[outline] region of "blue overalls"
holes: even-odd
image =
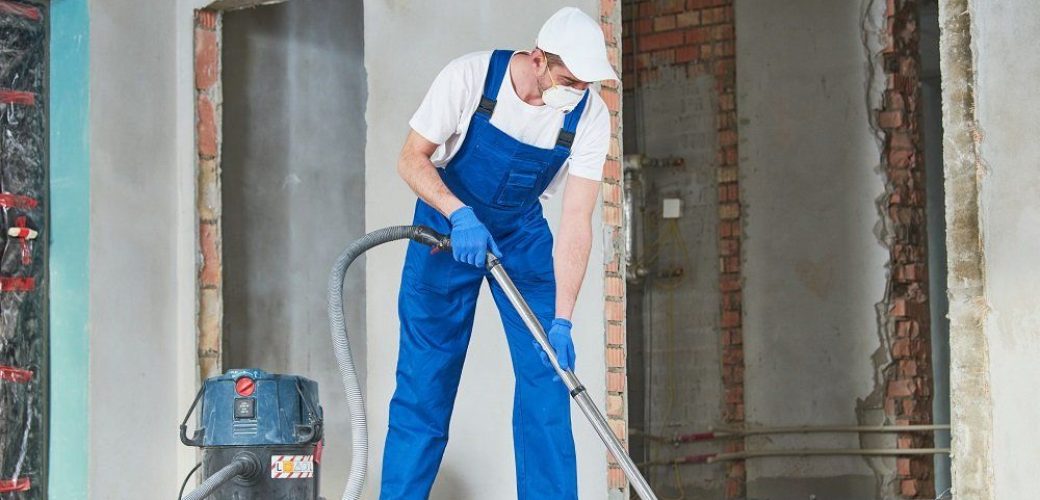
[[[504,326],[516,380],[514,392],[513,437],[519,500],[577,500],[576,463],[567,390],[561,382],[553,380],[554,372],[542,364],[531,335],[497,283],[482,269],[453,260],[451,252],[430,253],[429,247],[411,241],[408,248],[398,300],[401,330],[396,389],[390,404],[390,421],[383,461],[381,500],[428,499],[448,438],[449,422],[471,333],[476,302],[482,281],[487,279]],[[461,201],[472,208],[491,233],[503,255],[501,262],[547,331],[553,319],[556,290],[552,254],[553,241],[538,198],[568,158],[578,122],[588,98],[588,91],[574,110],[567,114],[555,146],[549,150],[522,143],[490,124],[499,88],[507,75],[512,51],[493,51],[479,107],[473,115],[463,145],[440,174],[446,185]],[[413,221],[448,235],[451,228],[447,218],[419,199]]]

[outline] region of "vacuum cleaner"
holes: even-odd
[[[181,439],[184,444],[201,448],[204,481],[183,499],[249,500],[258,499],[317,500],[322,436],[322,411],[317,398],[317,383],[299,376],[270,374],[261,370],[233,370],[205,381],[180,427]],[[338,257],[328,278],[328,312],[332,339],[350,413],[353,453],[347,483],[341,500],[360,500],[367,472],[368,458],[368,436],[365,404],[346,329],[343,306],[343,289],[346,271],[354,260],[369,249],[388,242],[408,239],[431,246],[434,251],[450,250],[450,238],[424,226],[394,226],[371,232],[350,244]],[[579,379],[572,371],[561,369],[543,327],[506,272],[498,258],[489,252],[486,261],[487,270],[499,284],[546,355],[549,362],[569,391],[572,398],[624,472],[636,493],[642,500],[658,500],[655,495]],[[199,426],[190,439],[187,435],[187,421],[201,400]]]

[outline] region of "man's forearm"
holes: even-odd
[[[446,216],[450,216],[454,211],[464,205],[450,190],[444,183],[437,172],[437,168],[429,158],[436,146],[412,132],[406,141],[406,145],[399,159],[398,168],[399,174],[417,195],[422,200]]]
[[[592,243],[592,229],[591,222],[588,218],[572,217],[564,217],[561,221],[554,259],[554,267],[557,288],[556,299],[556,317],[561,318],[571,319],[573,311],[586,271]]]

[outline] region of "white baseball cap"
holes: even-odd
[[[558,55],[574,76],[585,82],[596,82],[606,80],[619,80],[608,58],[602,30],[599,24],[576,7],[564,7],[551,16],[542,26],[536,40],[536,46],[546,52]]]

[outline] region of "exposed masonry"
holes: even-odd
[[[607,106],[611,117],[611,139],[608,157],[604,169],[603,223],[605,256],[605,289],[606,355],[607,379],[606,410],[608,421],[615,435],[627,445],[627,409],[625,323],[624,239],[622,214],[621,123],[621,86],[616,82],[603,82],[600,93]],[[621,19],[620,0],[601,0],[600,19],[608,49],[608,56],[616,71],[620,70],[621,49],[619,42],[621,31]],[[622,493],[624,498],[628,498],[628,484],[623,472],[608,452],[608,491]]]
[[[626,27],[636,33],[638,53],[631,53],[632,47],[626,47],[625,58],[633,58],[635,64],[626,64],[625,82],[638,81],[640,85],[653,81],[664,68],[685,70],[690,79],[709,74],[714,78],[717,107],[716,114],[717,138],[715,161],[718,183],[718,230],[720,310],[720,335],[723,385],[722,412],[724,423],[739,426],[744,423],[744,354],[742,338],[741,217],[740,191],[738,183],[738,160],[735,91],[735,26],[732,0],[639,0],[626,5]],[[726,498],[743,498],[746,494],[746,472],[744,461],[734,461],[726,463],[726,481],[724,491]],[[727,441],[725,452],[744,451],[744,441],[735,439]]]
[[[220,177],[221,113],[222,92],[220,78],[220,13],[212,10],[198,10],[195,14],[194,43],[194,60],[196,105],[197,203],[198,224],[197,299],[197,354],[201,380],[221,373],[221,355],[223,308],[222,289],[223,284]]]
[[[886,78],[881,110],[877,114],[877,124],[884,134],[882,166],[886,181],[886,194],[880,202],[887,218],[885,240],[890,252],[888,281],[882,319],[888,343],[888,362],[882,371],[885,380],[883,402],[886,420],[898,424],[932,424],[932,379],[928,285],[926,220],[925,213],[925,167],[920,126],[921,112],[919,105],[918,5],[916,0],[889,0],[886,7],[882,67]],[[896,493],[909,498],[935,497],[932,456],[896,458]],[[933,435],[926,433],[897,435],[896,448],[929,448],[934,446]]]

